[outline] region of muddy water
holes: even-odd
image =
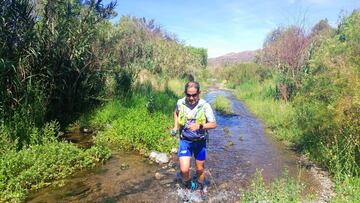
[[[235,99],[231,92],[213,89],[204,98],[211,104],[217,96],[221,95],[225,96],[231,100],[234,116],[228,116],[216,115],[218,128],[209,132],[208,153],[206,164],[207,186],[207,202],[233,202],[239,199],[240,195],[239,188],[247,188],[257,168],[262,169],[262,174],[267,182],[281,176],[286,168],[291,176],[296,178],[300,177],[308,192],[315,192],[318,184],[308,171],[299,169],[297,156],[282,145],[278,143],[265,134],[263,124],[250,113],[240,101]],[[103,165],[91,170],[86,170],[78,173],[68,179],[64,180],[64,186],[56,188],[46,188],[30,195],[26,202],[181,202],[182,191],[179,187],[179,181],[178,167],[175,155],[169,164],[159,166],[150,162],[145,157],[132,153],[114,152],[113,156]],[[155,173],[159,173],[161,177],[158,181],[155,177]],[[195,194],[193,201],[199,200]],[[196,172],[192,166],[192,173]]]

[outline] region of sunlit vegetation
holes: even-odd
[[[93,167],[97,162],[108,159],[110,154],[109,146],[115,145],[119,148],[135,150],[143,149],[148,150],[169,151],[175,142],[167,134],[171,119],[170,115],[180,93],[179,87],[181,83],[173,78],[183,80],[199,76],[207,66],[207,50],[184,45],[176,36],[160,28],[154,21],[125,15],[114,25],[108,20],[115,16],[115,3],[106,4],[100,0],[80,1],[70,0],[64,1],[42,0],[37,1],[19,0],[5,0],[0,2],[0,147],[0,201],[22,201],[30,189],[36,189],[49,185],[52,180],[60,179],[84,167]],[[71,126],[93,125],[99,134],[94,141],[94,146],[86,150],[77,148],[71,144],[58,140],[58,133],[74,121],[78,124]],[[142,72],[146,72],[146,80],[142,81]],[[152,85],[143,85],[150,81]]]
[[[312,28],[310,32],[306,32],[301,26],[282,27],[274,30],[266,39],[263,48],[259,53],[257,59],[257,66],[249,64],[236,64],[226,68],[220,73],[216,74],[220,80],[226,80],[229,87],[234,88],[237,96],[244,101],[249,108],[258,115],[273,132],[275,136],[285,141],[291,142],[297,149],[328,170],[332,174],[337,185],[336,189],[337,195],[333,200],[337,202],[355,202],[359,200],[357,195],[360,190],[359,178],[360,160],[360,113],[359,109],[360,87],[360,53],[360,11],[354,11],[351,15],[343,18],[337,28],[332,28],[328,25],[326,20],[322,20]]]
[[[178,97],[171,91],[160,92],[152,91],[151,86],[143,85],[133,92],[131,96],[123,100],[119,98],[107,103],[106,105],[89,114],[89,118],[85,118],[85,121],[94,127],[98,128],[101,132],[97,135],[96,140],[118,149],[131,150],[150,152],[152,150],[167,152],[170,152],[177,142],[173,137],[169,136],[169,132],[173,124],[172,112],[174,108],[173,105],[176,101]]]
[[[232,113],[232,108],[230,100],[224,96],[220,96],[216,97],[213,105],[216,111],[217,111],[222,114],[227,115],[233,114]]]
[[[245,202],[286,202],[306,202],[310,197],[302,197],[302,193],[304,188],[302,184],[301,184],[299,180],[295,180],[289,176],[285,171],[284,177],[279,178],[272,182],[267,186],[264,181],[260,170],[257,170],[254,176],[250,186],[249,190],[245,191],[241,191],[242,195],[242,201]]]
[[[61,142],[57,141],[56,136],[59,127],[57,123],[49,123],[42,129],[33,128],[31,135],[31,145],[20,150],[13,148],[7,149],[3,144],[0,159],[0,202],[19,202],[24,200],[29,189],[37,189],[51,184],[51,181],[61,179],[69,175],[82,168],[95,166],[96,163],[108,159],[111,154],[110,150],[99,142],[97,142],[89,149],[83,150],[65,142]]]

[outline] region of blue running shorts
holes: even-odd
[[[205,160],[206,158],[206,140],[204,140],[193,142],[185,140],[180,140],[178,154],[179,157],[185,156],[189,156],[190,158],[193,154],[195,158],[195,159],[201,161]]]

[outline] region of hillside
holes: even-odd
[[[208,59],[208,63],[209,67],[217,67],[222,65],[226,63],[246,62],[250,62],[254,60],[257,52],[257,50],[253,50],[255,51],[246,51],[235,53],[229,53],[225,55]]]

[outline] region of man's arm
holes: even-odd
[[[176,111],[174,111],[174,125],[173,130],[176,130],[174,131],[178,130],[178,112]]]
[[[217,126],[216,122],[210,122],[203,124],[203,128],[204,130],[213,129],[217,127]]]

